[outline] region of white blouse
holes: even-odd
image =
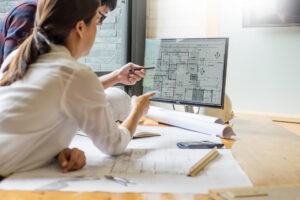
[[[30,170],[44,165],[50,162],[52,158],[69,145],[74,135],[79,128],[91,138],[98,149],[105,153],[113,155],[122,153],[131,139],[130,133],[125,127],[117,126],[114,122],[109,104],[107,101],[103,86],[96,76],[89,68],[84,65],[79,63],[71,56],[69,51],[63,46],[51,45],[51,52],[39,57],[35,63],[29,66],[27,73],[23,79],[15,82],[11,86],[0,87],[0,175],[5,176],[11,173]]]

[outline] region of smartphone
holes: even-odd
[[[210,149],[215,147],[220,148],[221,148],[225,145],[222,143],[217,143],[209,141],[193,141],[191,142],[178,142],[177,145],[179,148],[184,149]]]

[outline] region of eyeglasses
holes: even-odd
[[[97,12],[101,15],[99,20],[98,24],[102,24],[104,20],[105,20],[107,16],[102,13],[103,12],[99,11]]]

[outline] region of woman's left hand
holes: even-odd
[[[75,148],[69,149],[71,148],[66,148],[58,154],[57,158],[59,162],[60,168],[61,168],[63,172],[67,172],[76,170],[80,169],[84,167],[86,163],[86,158],[84,152],[79,149]]]

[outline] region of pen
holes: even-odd
[[[105,177],[106,179],[114,181],[125,186],[128,186],[126,185],[130,183],[134,184],[133,182],[127,179],[123,178],[110,175],[105,175]]]
[[[193,165],[187,175],[188,176],[189,176],[193,177],[197,175],[199,171],[205,167],[209,162],[216,158],[219,154],[218,150],[217,152],[217,147],[214,148],[203,158]]]
[[[135,71],[144,69],[148,70],[151,69],[155,69],[155,67],[143,67],[145,68],[134,69],[130,69],[130,72],[134,72]]]

